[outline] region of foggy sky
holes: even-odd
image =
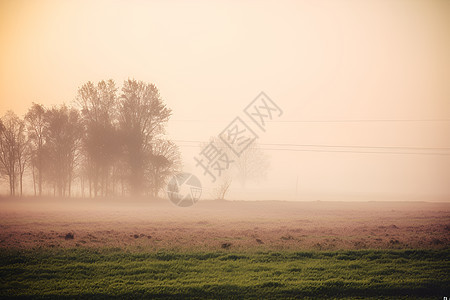
[[[262,90],[284,110],[278,122],[269,123],[265,133],[260,132],[259,144],[329,145],[340,146],[335,148],[262,146],[270,157],[270,169],[266,180],[248,186],[245,192],[235,184],[230,198],[307,200],[384,199],[450,200],[450,10],[450,1],[343,1],[28,1],[10,1],[0,0],[0,115],[10,109],[22,116],[34,101],[49,106],[73,101],[80,86],[86,82],[113,78],[120,87],[124,79],[133,78],[156,84],[164,101],[174,112],[168,127],[168,136],[175,140],[186,140],[194,142],[179,142],[186,171],[197,174],[206,187],[204,193],[208,196],[209,180],[195,164],[193,158],[201,149],[196,141],[204,142],[224,129]],[[399,150],[380,147],[443,148],[448,150]],[[342,146],[369,146],[374,148],[342,148]],[[362,152],[403,152],[399,153],[357,153]],[[435,155],[430,152],[442,152],[447,155]]]

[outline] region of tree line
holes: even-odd
[[[82,197],[141,195],[151,195],[156,197],[171,176],[181,168],[181,159],[178,147],[164,136],[166,126],[172,112],[164,103],[156,86],[150,83],[130,79],[125,81],[120,91],[113,80],[105,80],[97,83],[87,82],[79,88],[74,107],[62,106],[47,108],[40,104],[33,103],[22,120],[10,110],[0,120],[0,175],[9,181],[10,196],[23,195],[24,180],[27,176],[31,178],[34,195],[52,194],[56,196],[71,197],[75,185]]]

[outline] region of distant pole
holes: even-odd
[[[296,195],[295,193],[296,197],[296,200],[298,200],[298,176],[297,174],[296,185]]]

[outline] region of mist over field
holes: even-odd
[[[72,200],[37,199],[3,200],[0,205],[2,219],[0,239],[3,247],[31,249],[62,247],[117,247],[130,248],[137,247],[146,251],[171,250],[187,250],[210,251],[226,249],[243,251],[286,250],[393,249],[447,249],[450,237],[448,219],[449,203],[401,202],[304,202],[266,201],[253,202],[241,201],[201,201],[193,207],[181,209],[168,201],[161,200],[150,205],[144,198],[140,201]]]
[[[0,221],[0,298],[117,298],[276,299],[280,298],[405,299],[434,299],[450,297],[450,86],[450,2],[445,0],[293,1],[110,1],[0,0]]]

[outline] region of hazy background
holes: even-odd
[[[284,111],[283,116],[268,125],[266,134],[261,132],[259,142],[270,157],[270,168],[266,180],[249,185],[244,192],[237,183],[232,185],[231,199],[369,200],[450,200],[450,1],[137,1],[0,1],[0,115],[10,109],[22,116],[34,101],[49,106],[73,101],[80,86],[86,82],[113,78],[120,87],[124,79],[133,78],[156,84],[164,100],[173,111],[167,134],[180,145],[186,171],[196,173],[206,187],[203,197],[208,197],[209,180],[195,164],[193,157],[201,151],[199,145],[223,130],[260,91],[265,91]],[[298,146],[273,146],[266,144],[293,144]],[[342,146],[364,146],[372,148],[347,147]]]

